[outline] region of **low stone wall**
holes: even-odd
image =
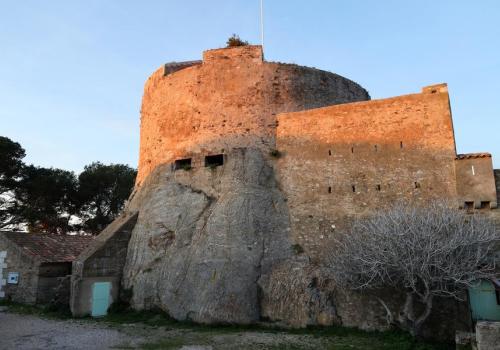
[[[68,277],[71,273],[71,262],[64,262],[62,263],[44,263],[39,266],[39,278],[37,288],[37,297],[36,302],[39,304],[45,304],[62,303],[69,306],[69,296],[70,294],[68,286]],[[67,295],[61,295],[65,293]]]
[[[495,181],[496,185],[497,199],[497,203],[500,203],[500,169],[495,169],[494,172]]]
[[[478,322],[476,325],[476,332],[477,350],[500,350],[500,322]]]
[[[396,318],[404,303],[404,295],[394,290],[381,290],[376,292],[362,293],[339,288],[334,282],[327,269],[309,263],[307,257],[299,256],[294,259],[286,261],[274,268],[271,274],[262,278],[259,282],[261,289],[261,313],[263,318],[270,321],[298,327],[321,325],[325,326],[334,325],[358,328],[369,331],[390,329],[387,313],[379,300],[383,300]],[[470,331],[471,323],[466,302],[459,302],[449,298],[435,298],[433,311],[424,324],[422,330],[424,338],[433,339],[441,341],[452,342],[456,331]]]

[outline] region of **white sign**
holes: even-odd
[[[10,284],[18,284],[19,277],[19,273],[17,272],[9,272],[8,275],[7,283]]]

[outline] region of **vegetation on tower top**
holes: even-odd
[[[233,47],[246,46],[249,44],[248,41],[243,41],[238,35],[234,34],[227,40],[227,48]]]

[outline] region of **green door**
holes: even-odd
[[[92,311],[91,315],[94,317],[104,316],[107,314],[107,310],[109,306],[110,293],[111,287],[111,282],[97,282],[93,284],[92,293]]]
[[[472,317],[475,321],[479,320],[500,321],[500,307],[499,302],[500,296],[498,296],[494,286],[491,281],[483,280],[475,287],[469,289],[470,307],[471,307]]]

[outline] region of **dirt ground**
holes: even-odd
[[[52,350],[69,349],[177,349],[187,350],[250,349],[270,349],[279,348],[280,344],[289,344],[291,349],[310,348],[311,342],[316,343],[311,337],[299,335],[253,332],[238,332],[225,334],[217,332],[195,332],[191,330],[169,329],[165,327],[150,327],[136,324],[124,325],[118,327],[90,321],[45,319],[38,316],[24,315],[5,312],[0,312],[0,349],[48,349]]]
[[[133,344],[139,344],[146,341],[144,338],[131,336],[117,330],[109,328],[104,328],[100,325],[75,321],[63,321],[44,319],[34,316],[22,315],[3,312],[0,312],[0,349],[51,349],[55,350],[64,349],[108,349],[124,343]]]
[[[30,349],[54,350],[69,349],[151,349],[178,350],[349,350],[447,350],[455,347],[421,343],[417,343],[406,335],[399,333],[372,333],[343,328],[333,329],[309,329],[301,331],[290,331],[265,329],[222,327],[212,327],[180,324],[154,314],[132,314],[132,318],[126,318],[127,314],[119,316],[120,322],[111,317],[99,320],[87,319],[55,319],[45,315],[27,313],[25,308],[15,308],[9,311],[9,307],[0,306],[0,350],[7,349],[25,350]],[[142,322],[137,322],[140,315]]]

